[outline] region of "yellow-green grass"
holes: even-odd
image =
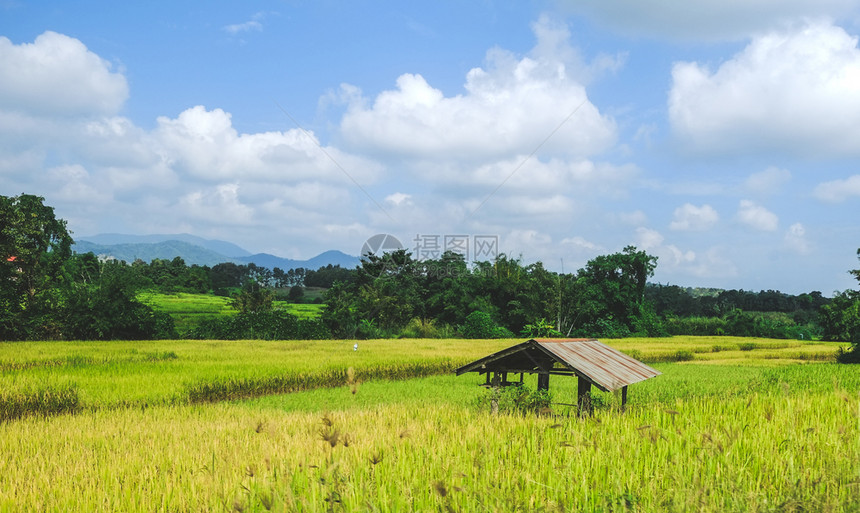
[[[664,375],[631,387],[631,404],[624,414],[613,408],[598,408],[594,417],[492,415],[472,404],[482,392],[475,376],[430,378],[390,383],[364,383],[354,393],[347,386],[246,402],[96,411],[47,419],[31,418],[0,424],[0,511],[643,511],[763,512],[778,511],[857,511],[860,426],[858,422],[858,374],[845,365],[815,364],[771,368],[736,366],[658,364]],[[733,392],[717,396],[705,392],[712,377]],[[574,380],[554,377],[551,386],[563,395]]]
[[[182,333],[199,325],[202,321],[228,315],[234,315],[238,312],[230,305],[230,298],[208,294],[143,292],[137,295],[138,300],[158,311],[167,313],[171,316],[178,331]],[[320,318],[324,304],[297,304],[284,301],[274,301],[274,308],[291,314],[301,318]]]
[[[0,342],[0,390],[30,390],[48,386],[60,388],[74,386],[78,391],[82,408],[169,403],[187,400],[190,389],[206,384],[247,386],[260,394],[274,391],[265,387],[269,380],[293,379],[323,386],[342,382],[342,376],[350,366],[366,376],[408,375],[411,368],[417,375],[445,372],[516,341],[482,341],[451,339],[445,340],[302,341],[122,341],[100,342]]]
[[[144,292],[137,295],[138,300],[157,311],[168,313],[173,319],[177,330],[182,333],[198,325],[205,320],[227,315],[234,315],[237,311],[230,306],[230,298],[206,294],[176,293],[169,294],[149,292]]]
[[[22,342],[0,343],[0,391],[26,391],[49,387],[62,390],[72,387],[77,391],[81,409],[130,405],[147,405],[253,396],[340,383],[347,369],[352,366],[364,379],[443,373],[468,362],[516,343],[522,340],[405,339],[361,341],[125,341],[101,342]],[[838,345],[809,342],[735,339],[713,339],[705,337],[675,337],[666,339],[635,339],[605,340],[609,344],[649,362],[667,361],[680,351],[687,351],[693,362],[718,357],[720,362],[782,362],[781,357],[793,360],[800,356],[807,360],[832,360]],[[705,352],[716,344],[726,348],[753,342],[757,347],[747,351],[733,350]]]
[[[323,304],[290,303],[277,301],[276,304],[276,309],[281,310],[300,318],[313,318],[311,319],[319,318],[325,305]]]

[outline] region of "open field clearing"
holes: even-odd
[[[596,415],[581,420],[566,405],[576,396],[576,379],[554,376],[549,384],[555,398],[552,415],[489,414],[478,375],[452,376],[449,369],[521,340],[394,340],[347,342],[180,341],[88,343],[0,343],[1,398],[24,397],[45,386],[68,387],[80,396],[72,415],[26,415],[0,422],[0,511],[748,511],[860,511],[860,374],[854,366],[817,362],[790,363],[799,352],[833,353],[836,346],[771,340],[679,338],[612,341],[608,344],[659,360],[673,351],[690,351],[694,360],[652,364],[664,374],[631,387],[627,412],[620,412],[614,394],[595,393]],[[301,376],[310,390],[278,395],[266,387],[282,376]],[[213,396],[191,401],[190,391],[210,383]],[[728,364],[700,358],[718,353]],[[785,350],[788,361],[773,357]],[[726,349],[704,351],[715,344]]]
[[[176,329],[180,334],[199,325],[204,320],[217,318],[226,315],[234,315],[238,312],[230,305],[230,298],[208,294],[176,293],[159,293],[146,292],[138,294],[137,299],[157,311],[167,313],[173,318]],[[322,312],[323,304],[290,303],[285,301],[274,301],[274,309],[286,312],[300,318],[318,318]],[[314,289],[308,297],[316,297],[321,296],[319,290]]]
[[[594,417],[491,415],[474,404],[482,392],[472,378],[440,377],[362,384],[354,394],[346,387],[234,403],[98,411],[49,419],[29,418],[0,425],[2,452],[0,510],[256,511],[857,511],[858,478],[857,376],[852,369],[828,364],[795,366],[784,381],[756,366],[750,373],[721,369],[720,384],[734,383],[729,395],[697,394],[694,387],[712,367],[698,368],[699,380],[693,380],[695,365],[661,364],[666,382],[635,386],[627,413],[610,408],[598,409]],[[674,369],[682,369],[685,377],[673,380]],[[740,385],[752,374],[752,390]]]
[[[187,341],[31,342],[0,343],[0,389],[5,393],[33,394],[41,390],[75,390],[79,408],[150,405],[208,401],[256,396],[343,384],[348,368],[353,366],[360,380],[403,378],[446,373],[463,364],[522,340],[411,339],[407,340],[334,341]],[[720,337],[674,337],[662,339],[619,339],[605,342],[648,363],[675,361],[699,361],[767,363],[792,362],[796,360],[832,361],[839,344],[829,343]],[[352,350],[355,343],[359,345],[359,351]]]

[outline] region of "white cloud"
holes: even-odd
[[[791,250],[801,254],[808,254],[810,251],[810,245],[806,238],[806,231],[804,227],[801,223],[793,223],[786,232],[784,239],[786,246]]]
[[[682,277],[711,278],[733,276],[737,274],[737,269],[733,262],[724,256],[719,247],[713,247],[701,252],[681,249],[676,244],[664,244],[665,237],[655,230],[643,227],[639,227],[636,231],[636,246],[650,254],[658,257],[657,273],[663,277]]]
[[[604,249],[601,245],[588,240],[580,236],[575,236],[573,237],[565,238],[560,241],[561,245],[573,248],[575,250],[593,253],[600,251]]]
[[[24,112],[29,115],[46,116],[110,115],[119,111],[128,96],[128,86],[124,75],[111,70],[111,64],[88,50],[81,41],[55,32],[47,31],[37,37],[33,43],[15,45],[7,37],[0,37],[0,69],[5,70],[0,76],[0,111]]]
[[[262,22],[268,13],[264,12],[257,12],[248,21],[241,23],[227,25],[223,27],[223,30],[229,34],[234,36],[243,32],[258,31],[258,32],[263,30]]]
[[[800,18],[830,17],[834,18],[856,16],[860,5],[859,0],[754,0],[736,1],[714,0],[698,0],[694,2],[680,2],[673,0],[653,0],[646,2],[635,0],[620,0],[601,2],[588,2],[565,0],[562,4],[575,12],[587,14],[604,24],[628,34],[653,36],[663,38],[679,38],[701,40],[742,39],[753,33],[773,28]]]
[[[646,251],[660,246],[665,239],[660,233],[655,230],[643,227],[639,227],[636,231],[636,245],[638,248]]]
[[[758,230],[765,231],[775,231],[778,226],[778,216],[764,207],[748,200],[741,200],[737,214],[737,219],[742,223]]]
[[[716,210],[711,206],[706,204],[698,207],[689,203],[687,203],[675,209],[673,220],[670,224],[670,229],[681,231],[704,231],[713,227],[719,220],[719,216]]]
[[[647,215],[641,210],[636,210],[631,212],[619,212],[611,214],[610,218],[624,224],[634,226],[640,226],[646,224],[648,219]]]
[[[544,20],[533,27],[538,41],[532,56],[520,58],[499,48],[488,51],[486,67],[473,69],[466,75],[465,94],[447,97],[418,74],[403,74],[397,80],[397,89],[382,92],[371,102],[356,96],[354,87],[343,94],[352,100],[340,126],[345,141],[353,148],[427,159],[504,159],[516,155],[528,155],[541,148],[539,155],[561,155],[581,157],[598,154],[612,145],[616,136],[616,127],[613,120],[601,114],[588,99],[583,83],[581,62],[569,63],[570,55],[577,53],[568,45],[566,32]]]
[[[716,71],[694,62],[675,63],[672,72],[672,84],[668,104],[670,120],[675,133],[695,151],[745,151],[778,150],[788,153],[817,155],[822,154],[860,155],[860,141],[856,136],[860,128],[860,51],[857,47],[857,39],[838,26],[823,22],[816,22],[757,37],[742,51],[720,65]]]
[[[388,202],[396,206],[405,205],[411,204],[412,195],[403,193],[397,192],[387,196],[385,199]]]
[[[254,31],[262,31],[263,27],[261,23],[255,20],[251,20],[243,23],[235,24],[228,25],[222,28],[229,34],[234,35],[241,32]]]
[[[322,147],[314,135],[295,129],[284,132],[272,132],[241,134],[232,126],[231,115],[220,109],[207,110],[201,105],[183,111],[176,119],[159,117],[154,137],[158,140],[162,157],[175,168],[202,179],[213,180],[231,180],[239,177],[287,182],[305,179],[320,180],[348,180],[341,168],[360,183],[370,182],[381,167],[370,161],[352,156],[330,147]]]
[[[188,194],[180,199],[179,206],[191,217],[204,220],[211,223],[234,225],[245,225],[253,222],[254,212],[252,208],[242,203],[239,197],[239,185],[235,183],[223,184],[204,190],[199,190]]]
[[[860,198],[860,175],[854,175],[842,180],[835,180],[822,183],[815,187],[813,193],[815,197],[822,201],[830,203],[838,203],[843,202],[853,197]]]
[[[763,171],[751,174],[744,183],[745,189],[751,192],[761,195],[767,195],[777,193],[782,186],[791,180],[791,173],[787,170],[771,166]]]

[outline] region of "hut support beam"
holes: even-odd
[[[493,372],[492,384],[491,405],[491,414],[495,415],[498,414],[499,406],[499,399],[501,380],[500,373],[496,372]]]
[[[624,386],[623,388],[622,386],[622,396],[621,401],[622,411],[626,409],[628,386]]]
[[[549,383],[550,373],[539,373],[538,375],[537,390],[549,390]]]
[[[580,416],[591,415],[592,407],[590,397],[591,382],[581,377],[578,378],[577,403]]]

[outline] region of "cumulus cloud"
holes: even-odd
[[[643,227],[639,227],[636,231],[636,246],[643,250],[648,250],[661,246],[665,238],[660,233],[655,230]]]
[[[775,231],[778,226],[778,219],[777,215],[762,206],[755,203],[749,200],[741,200],[737,214],[737,218],[740,222],[757,230],[764,231]]]
[[[704,231],[709,229],[715,225],[719,220],[719,216],[716,210],[711,206],[706,204],[698,207],[689,203],[687,203],[682,206],[675,209],[673,220],[670,224],[670,229],[681,231]]]
[[[744,183],[745,190],[761,195],[768,195],[776,193],[785,184],[791,180],[791,173],[787,170],[771,166],[763,171],[751,174]]]
[[[6,37],[0,37],[0,69],[8,71],[0,74],[0,110],[26,113],[31,115],[52,116],[110,115],[119,111],[129,94],[127,82],[123,75],[112,70],[112,65],[89,50],[79,40],[47,30],[32,43],[14,44]]]
[[[412,195],[403,193],[397,192],[387,196],[385,199],[388,202],[396,206],[407,205],[411,203]]]
[[[498,48],[488,51],[485,67],[473,69],[467,73],[464,94],[446,96],[419,74],[403,74],[396,80],[396,89],[384,91],[371,102],[357,95],[353,87],[343,93],[352,100],[340,124],[342,137],[352,148],[427,159],[466,159],[507,158],[514,155],[529,155],[541,148],[540,155],[588,156],[598,154],[613,144],[616,137],[616,123],[600,112],[589,100],[585,89],[582,68],[579,62],[571,63],[570,55],[576,54],[567,41],[567,33],[545,20],[533,26],[538,42],[532,55],[520,58],[507,51]]]
[[[745,151],[780,150],[788,153],[860,155],[860,144],[856,136],[860,128],[860,50],[857,46],[857,37],[850,35],[842,28],[826,22],[815,22],[755,37],[747,47],[712,71],[708,66],[693,62],[677,62],[672,69],[672,83],[668,104],[670,121],[676,134],[695,151]]]
[[[860,175],[854,175],[845,179],[824,182],[816,186],[813,192],[814,196],[822,201],[830,203],[838,203],[843,202],[853,197],[860,198]]]
[[[583,237],[579,236],[575,236],[562,239],[560,243],[564,246],[572,248],[575,250],[593,252],[602,251],[604,248],[600,245],[594,242],[587,240]]]
[[[808,254],[810,251],[810,245],[806,238],[806,231],[804,227],[801,223],[793,223],[786,232],[784,239],[785,245],[791,250],[800,254]]]
[[[242,202],[239,197],[239,185],[235,183],[218,185],[214,187],[189,193],[182,198],[179,203],[184,212],[194,218],[202,219],[208,222],[215,222],[220,224],[239,225],[250,224],[253,220],[254,210]]]
[[[566,0],[561,3],[574,12],[587,15],[626,34],[701,40],[730,40],[744,38],[751,34],[783,25],[799,18],[811,18],[826,17],[835,18],[856,16],[860,7],[858,0],[747,0],[743,1],[701,0],[694,2],[679,2],[672,0],[654,0],[647,2],[635,0],[618,0],[610,2],[586,2]]]
[[[220,109],[208,110],[201,105],[183,111],[177,118],[159,117],[154,136],[158,142],[163,158],[182,171],[202,179],[217,180],[241,178],[262,179],[284,182],[304,179],[325,180],[344,180],[344,170],[357,181],[369,181],[381,167],[377,164],[342,152],[335,148],[323,147],[313,134],[297,129],[281,132],[241,134],[232,126],[231,115]]]
[[[655,230],[640,226],[636,231],[635,239],[637,247],[658,258],[658,274],[667,277],[686,277],[707,278],[728,277],[737,275],[737,268],[733,262],[723,254],[722,248],[712,247],[699,252],[688,249],[683,249],[674,244],[665,244],[665,237]]]

